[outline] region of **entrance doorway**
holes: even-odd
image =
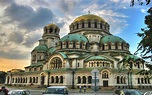
[[[104,80],[103,83],[103,87],[108,87],[108,80]]]
[[[45,76],[41,76],[41,86],[45,86],[44,85]]]

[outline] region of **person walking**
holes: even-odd
[[[85,93],[86,91],[86,86],[83,87],[84,91]]]
[[[82,92],[82,88],[80,84],[79,89],[80,94]]]
[[[5,87],[6,86],[2,86],[2,88],[0,90],[0,95],[8,95],[8,91],[9,92]]]

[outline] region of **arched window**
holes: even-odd
[[[147,83],[147,78],[144,78],[145,82],[146,85]]]
[[[83,44],[84,43],[80,42],[80,49],[82,49]]]
[[[122,42],[121,47],[122,51],[124,48],[124,44]]]
[[[92,76],[88,76],[88,83],[91,84],[92,82]]]
[[[54,57],[51,61],[50,63],[51,69],[55,69],[62,68],[62,60],[58,57]]]
[[[142,77],[141,79],[141,83],[143,84],[144,83],[144,79]]]
[[[60,76],[60,83],[63,83],[63,76]]]
[[[51,76],[51,83],[54,83],[54,78],[55,77]]]
[[[100,23],[100,29],[102,29],[102,23]]]
[[[123,77],[121,77],[121,84],[125,83],[123,81]]]
[[[82,83],[81,82],[81,78],[82,77],[78,76],[78,84]]]
[[[138,78],[138,84],[140,84],[140,78]]]
[[[97,62],[97,68],[99,66],[99,62]]]
[[[82,28],[84,28],[84,22],[82,22]]]
[[[126,84],[126,78],[124,76],[123,80],[124,78],[124,84]]]
[[[103,43],[101,46],[102,46],[102,50],[106,49],[105,48]]]
[[[32,83],[32,77],[30,77],[30,79],[29,83]]]
[[[120,81],[120,77],[118,76],[117,76],[117,84],[121,83],[120,82],[119,79]]]
[[[62,49],[62,42],[60,42],[60,49]]]
[[[111,44],[109,42],[108,47],[108,49],[111,49]]]
[[[77,22],[76,27],[77,30],[79,28],[79,24]]]
[[[97,28],[97,22],[95,22],[95,28]]]
[[[55,34],[57,34],[57,28],[55,28]]]
[[[148,84],[152,84],[150,82],[150,78],[148,78]]]
[[[69,48],[69,43],[70,42],[66,41],[66,48]]]
[[[137,64],[138,68],[140,68],[140,63],[138,61]]]
[[[36,77],[36,83],[38,83],[38,77]]]
[[[35,77],[33,77],[33,83],[35,83]]]
[[[20,78],[20,83],[22,83],[22,78]]]
[[[50,28],[49,31],[49,33],[52,33],[53,32],[53,28]]]
[[[57,75],[55,78],[56,82],[54,83],[58,83],[59,81],[59,79]]]
[[[18,79],[17,81],[17,77],[15,80],[15,83],[17,83]]]
[[[118,49],[118,43],[115,43],[115,49]]]
[[[23,83],[25,83],[25,78],[23,78]]]
[[[73,46],[74,50],[76,47],[76,43],[77,42],[73,41]]]
[[[88,28],[91,28],[91,22],[89,20],[88,24]]]
[[[27,77],[25,80],[25,83],[27,83]]]
[[[86,83],[86,77],[84,75],[82,78],[82,83]]]
[[[108,72],[106,71],[105,70],[102,74],[102,78],[108,78]]]

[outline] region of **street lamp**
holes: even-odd
[[[50,71],[48,71],[48,80],[47,87],[49,87],[50,77]]]
[[[72,89],[74,89],[74,77],[75,71],[73,69],[72,74]]]

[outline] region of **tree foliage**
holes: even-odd
[[[137,37],[138,36],[142,38],[138,45],[136,53],[138,53],[140,51],[141,54],[144,59],[148,58],[152,59],[152,7],[150,8],[149,8],[147,12],[149,13],[149,14],[145,16],[145,25],[146,23],[147,27],[141,29],[142,33],[137,33]]]
[[[142,0],[137,0],[137,1],[139,5],[144,5],[142,4],[146,3],[146,5],[150,4],[151,0],[145,0],[145,2]],[[135,2],[135,0],[131,0],[130,5],[130,6],[134,6]]]
[[[0,84],[5,82],[5,78],[6,72],[0,71]]]
[[[150,69],[148,70],[152,71],[152,65],[150,64],[146,64],[146,66]]]

